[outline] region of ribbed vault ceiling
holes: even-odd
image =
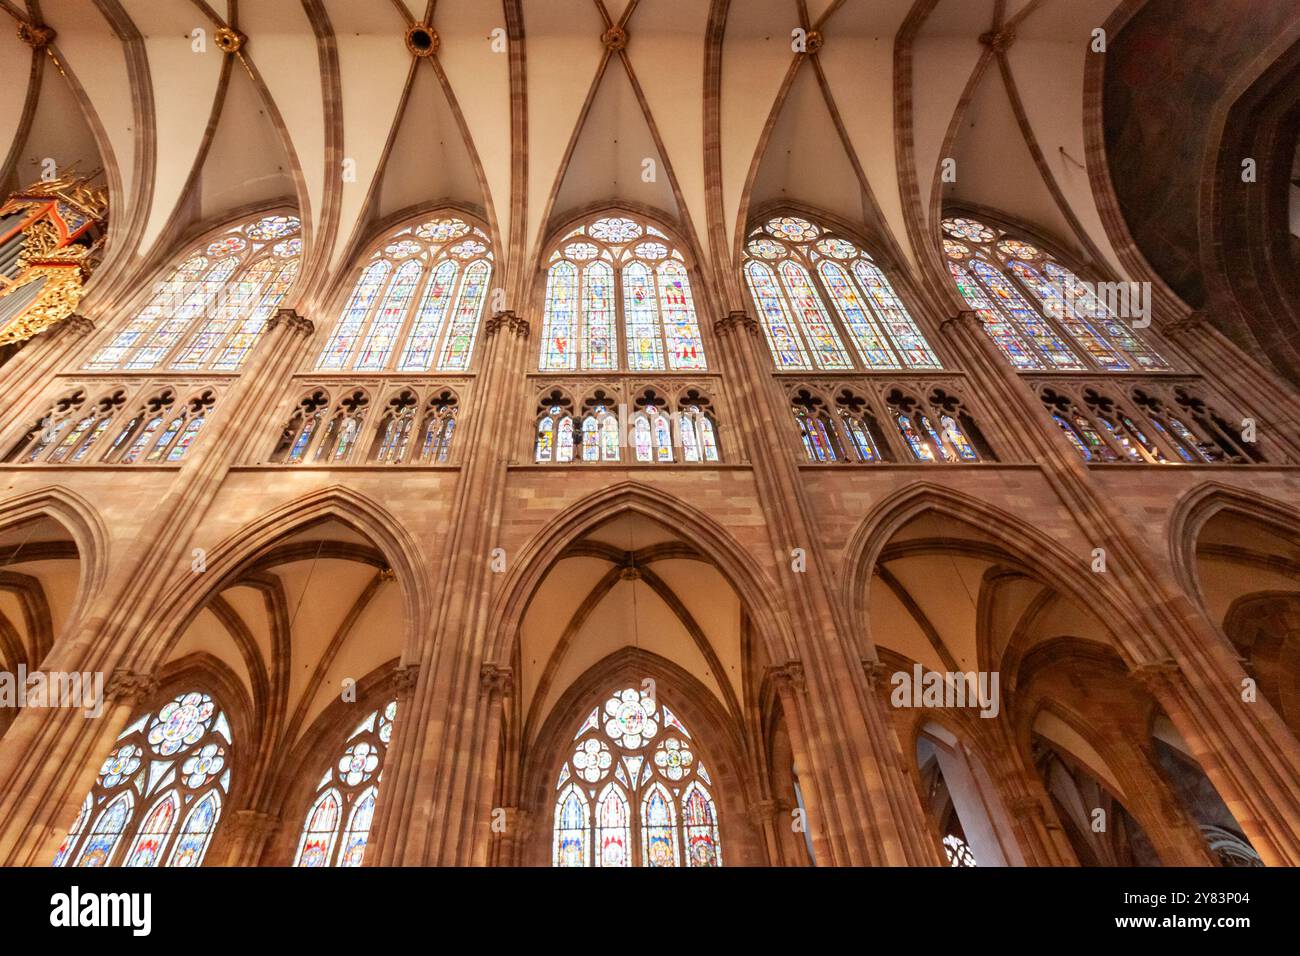
[[[748,218],[761,206],[786,201],[822,207],[859,226],[904,266],[917,264],[919,248],[934,242],[942,199],[989,206],[1048,232],[1087,258],[1100,257],[1119,267],[1095,211],[1084,163],[1084,74],[1090,30],[1104,22],[1119,0],[653,0],[131,0],[0,0],[0,12],[57,30],[49,48],[33,51],[7,30],[0,33],[0,186],[11,188],[37,178],[41,158],[106,169],[113,201],[109,252],[97,286],[131,280],[135,267],[190,232],[249,207],[283,201],[300,209],[306,229],[306,272],[335,273],[382,224],[410,207],[454,203],[481,214],[496,231],[512,299],[524,289],[545,238],[558,223],[595,204],[627,203],[656,210],[695,242],[714,269],[732,264]],[[440,37],[437,55],[419,60],[406,50],[404,32],[415,21],[428,21]],[[794,29],[819,30],[825,43],[814,57],[791,50]],[[214,32],[227,25],[248,37],[233,57],[216,49]],[[613,50],[601,38],[612,26],[626,29],[627,46]],[[956,182],[939,181],[943,159],[956,159]],[[194,52],[194,30],[206,30],[207,52]]]

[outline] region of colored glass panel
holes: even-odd
[[[563,370],[574,370],[577,366],[577,354],[575,350],[578,296],[578,267],[570,262],[562,260],[553,264],[548,271],[542,334],[542,350],[539,367],[544,371]]]
[[[845,270],[839,263],[824,258],[817,267],[839,316],[848,330],[863,364],[869,368],[898,368],[899,364],[892,351],[886,343],[867,307],[860,297],[856,287]]]
[[[398,269],[386,291],[379,310],[366,335],[355,363],[356,370],[380,370],[386,367],[410,303],[414,296],[423,270],[420,260],[412,259],[403,263]]]
[[[1050,367],[1058,369],[1079,370],[1085,367],[1082,362],[1020,293],[1005,274],[981,258],[971,260],[971,269],[983,284],[986,291],[1003,311],[1046,360]]]
[[[751,259],[743,268],[753,298],[762,317],[762,325],[769,347],[778,370],[808,370],[812,368],[798,332],[790,318],[783,295],[770,268],[766,265]]]
[[[1056,283],[1047,281],[1031,264],[1013,259],[1007,266],[1038,298],[1045,312],[1054,318],[1099,367],[1108,371],[1127,371],[1132,367],[1110,344],[1088,319],[1081,303],[1077,301],[1074,290],[1069,290]]]
[[[657,269],[659,295],[669,367],[674,370],[702,370],[707,368],[702,338],[695,310],[687,269],[682,263],[670,259],[661,263]]]
[[[868,260],[860,258],[852,263],[853,274],[861,284],[893,345],[896,351],[908,368],[929,369],[940,369],[941,364],[922,333],[879,268]]]
[[[852,368],[852,364],[806,269],[792,260],[786,260],[779,265],[778,270],[793,313],[798,319],[814,360],[818,368],[828,370],[846,370]]]
[[[386,260],[380,260],[371,264],[364,270],[332,335],[318,359],[317,368],[323,370],[340,370],[345,368],[348,358],[359,336],[366,318],[392,270],[392,265]]]
[[[617,368],[614,299],[614,276],[612,267],[604,260],[594,260],[585,266],[583,272],[582,327],[582,368],[592,370],[612,370]]]
[[[658,304],[656,300],[654,278],[649,266],[639,261],[631,261],[622,270],[623,301],[628,369],[636,370],[658,370],[664,368],[663,342],[660,328]]]
[[[469,368],[477,332],[488,290],[492,268],[491,263],[484,259],[479,259],[472,262],[466,267],[462,281],[457,305],[437,364],[441,371],[463,371]]]
[[[428,371],[432,365],[434,352],[451,304],[459,267],[457,261],[446,259],[434,268],[417,308],[414,321],[397,364],[397,370],[404,372],[419,372]]]

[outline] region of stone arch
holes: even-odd
[[[1294,735],[1300,735],[1300,616],[1300,523],[1280,501],[1256,493],[1223,486],[1216,482],[1197,488],[1182,499],[1175,510],[1169,532],[1170,559],[1189,600],[1203,614],[1241,665],[1240,677],[1254,680],[1257,693],[1276,711]]]
[[[10,528],[46,517],[63,526],[73,538],[81,568],[76,597],[68,615],[68,622],[76,622],[102,587],[110,565],[110,549],[107,529],[97,510],[84,498],[71,489],[53,486],[29,492],[0,503],[0,529]]]
[[[550,521],[523,549],[489,613],[485,661],[508,668],[524,614],[535,592],[563,551],[586,533],[621,514],[639,515],[667,528],[690,543],[716,567],[740,597],[773,661],[782,662],[797,655],[789,621],[771,597],[778,590],[729,532],[707,514],[685,502],[637,482],[625,480],[570,506]]]
[[[148,640],[140,644],[160,656],[209,598],[254,565],[282,539],[323,520],[336,519],[374,543],[393,573],[403,596],[408,645],[420,622],[427,620],[432,607],[431,577],[416,541],[399,520],[379,504],[352,489],[335,485],[286,503],[232,533],[206,553],[206,573],[188,575],[162,595]]]
[[[1190,599],[1208,613],[1197,570],[1197,541],[1207,525],[1217,514],[1232,513],[1267,526],[1280,535],[1300,536],[1300,521],[1292,517],[1293,511],[1277,499],[1215,481],[1211,481],[1198,486],[1183,496],[1172,509],[1167,535],[1168,556],[1177,578]]]
[[[1001,508],[964,493],[925,481],[908,486],[881,500],[859,524],[844,549],[843,565],[846,590],[839,595],[855,635],[870,636],[870,624],[867,592],[872,573],[885,547],[908,522],[929,512],[969,528],[994,541],[1007,559],[1023,567],[1039,569],[1036,577],[1084,607],[1090,607],[1114,635],[1137,631],[1141,626],[1129,609],[1103,588],[1080,584],[1089,579],[1088,566],[1082,556],[1072,555],[1054,539]],[[1128,653],[1117,636],[1117,647],[1123,655]]]

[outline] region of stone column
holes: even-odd
[[[224,847],[214,846],[213,850],[225,850],[220,854],[211,854],[222,860],[221,866],[256,866],[261,863],[264,852],[279,833],[282,821],[278,815],[255,810],[238,810],[233,813],[227,827],[219,828],[219,834],[224,837]]]
[[[7,779],[0,787],[10,825],[0,832],[0,865],[49,866],[56,850],[78,813],[86,795],[94,784],[102,759],[111,751],[117,736],[144,704],[154,698],[158,690],[158,682],[152,674],[119,669],[111,673],[105,685],[102,712],[98,718],[86,719],[80,711],[64,712],[66,729],[50,749],[51,759],[64,761],[65,799],[58,801],[54,812],[47,812],[45,794]],[[41,725],[30,719],[24,722],[16,721],[4,742],[20,754],[31,746],[30,733]],[[98,753],[98,760],[82,760],[78,754]],[[33,716],[43,711],[32,709]]]
[[[772,376],[771,357],[761,339],[757,322],[745,312],[733,310],[713,324],[720,347],[721,368],[735,407],[749,411],[735,422],[752,459],[754,480],[778,563],[781,605],[792,629],[787,661],[773,661],[782,678],[782,698],[788,718],[817,859],[824,865],[930,864],[938,862],[936,848],[927,833],[920,803],[903,770],[900,747],[893,728],[861,670],[857,642],[835,596],[837,586],[828,564],[821,559],[815,520],[793,457],[786,397]],[[794,547],[805,551],[805,572],[795,572],[786,557]]]
[[[493,582],[489,556],[496,545],[510,457],[502,452],[502,440],[519,434],[529,323],[511,311],[500,311],[485,322],[479,377],[464,427],[458,431],[460,469],[443,564],[433,570],[444,598],[430,632],[418,635],[410,654],[422,667],[422,679],[411,700],[409,724],[416,731],[396,734],[385,781],[393,804],[374,836],[377,865],[466,865],[486,858],[487,850],[477,848],[490,834],[491,794],[480,781],[494,774],[496,739],[487,744],[486,735],[497,733],[500,709],[482,705],[484,664],[505,665],[484,659],[486,620]],[[445,588],[446,581],[457,582],[454,589]]]

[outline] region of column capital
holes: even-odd
[[[780,802],[774,799],[766,799],[753,802],[747,808],[754,822],[760,826],[766,825],[776,818],[782,809]]]
[[[861,663],[870,686],[875,689],[878,684],[887,674],[891,673],[891,668],[882,661],[877,658],[862,658]]]
[[[1161,326],[1160,331],[1168,337],[1176,337],[1191,332],[1199,331],[1204,325],[1204,315],[1199,312],[1193,312],[1187,315],[1165,323]]]
[[[110,700],[123,700],[137,704],[157,693],[160,684],[153,674],[133,671],[120,667],[111,673],[105,688],[105,697]]]
[[[1033,795],[1026,794],[1009,799],[1006,803],[1007,809],[1013,816],[1018,818],[1033,817],[1042,818],[1044,813],[1041,801]]]
[[[737,328],[750,334],[756,334],[758,330],[758,322],[745,311],[732,311],[714,320],[713,327],[714,333],[720,336],[726,335],[733,329]]]
[[[1130,671],[1130,676],[1134,679],[1150,693],[1155,694],[1171,686],[1181,675],[1181,671],[1176,661],[1171,658],[1165,658],[1158,660],[1138,663]]]
[[[300,315],[293,308],[279,308],[267,324],[267,331],[274,330],[277,326],[284,324],[290,333],[300,333],[307,335],[314,333],[315,329],[314,323],[309,319]]]
[[[75,338],[82,338],[95,330],[95,323],[90,319],[78,313],[72,313],[66,317],[53,328],[53,330]]]
[[[797,693],[803,693],[806,689],[806,680],[804,670],[800,660],[791,660],[782,665],[770,667],[767,672],[779,690]]]
[[[501,667],[492,663],[483,663],[480,672],[480,684],[482,693],[489,696],[495,694],[504,697],[510,695],[513,690],[513,669],[509,667]]]
[[[528,338],[531,330],[529,322],[511,310],[503,310],[492,315],[485,323],[484,330],[486,335],[493,336],[505,328],[520,338]]]
[[[420,665],[412,663],[399,666],[393,673],[392,681],[395,692],[400,695],[404,696],[413,691],[417,683],[420,671]]]
[[[957,311],[956,314],[941,321],[940,326],[940,331],[943,332],[950,326],[954,325],[965,328],[982,325],[983,321],[977,311],[968,309]]]

